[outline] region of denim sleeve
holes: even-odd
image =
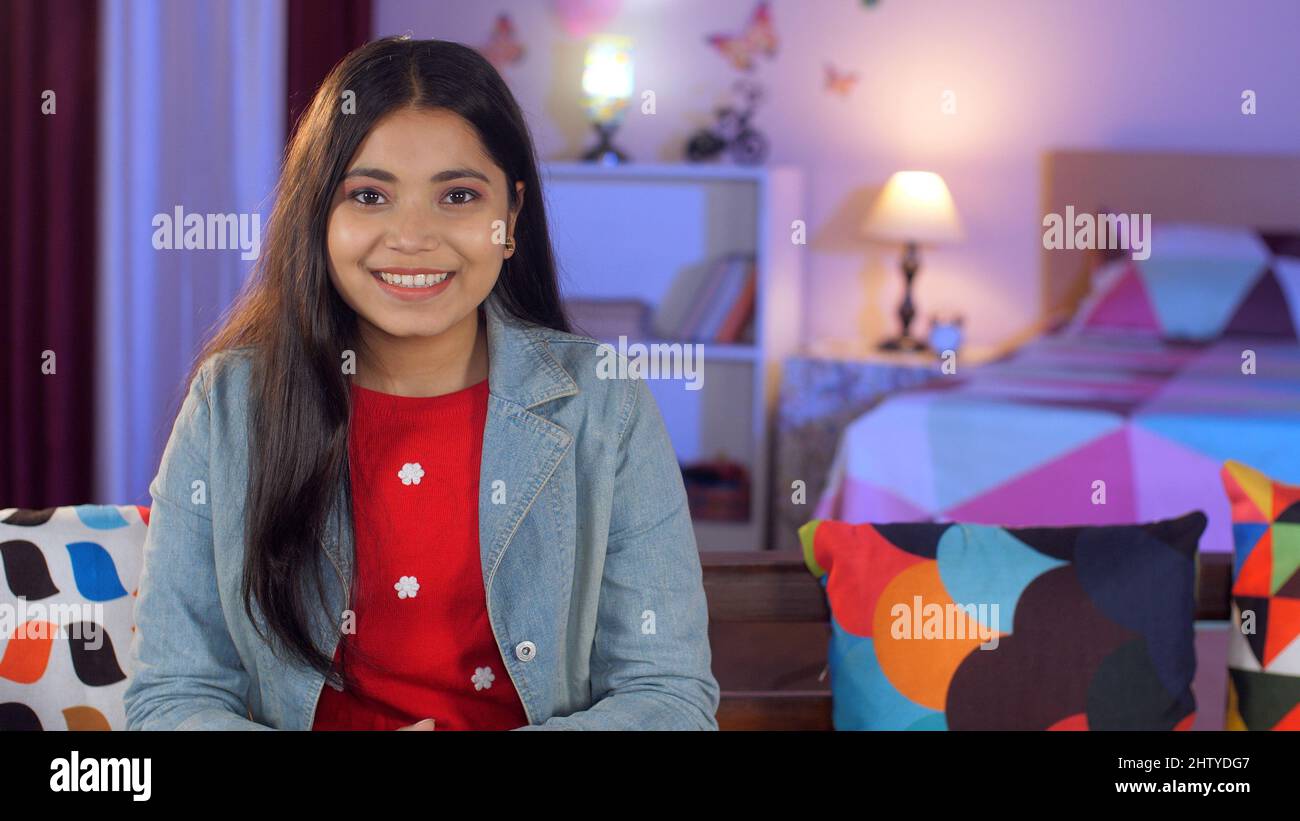
[[[589,709],[518,729],[525,730],[716,730],[719,687],[711,671],[707,604],[702,581],[701,565],[679,465],[657,404],[643,379],[630,379],[631,408],[619,445],[606,555],[601,584],[591,670],[593,704]]]
[[[207,361],[195,377],[180,410],[150,490],[153,503],[144,546],[143,566],[134,611],[136,630],[128,653],[132,676],[124,694],[127,730],[206,730],[273,729],[251,721],[245,700],[250,684],[226,624],[218,592],[213,547],[209,471],[210,409],[206,387],[214,360]]]

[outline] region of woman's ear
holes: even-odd
[[[516,222],[523,205],[523,200],[525,188],[525,184],[522,180],[515,183],[515,202],[510,211],[507,232],[507,237],[513,237],[514,235]],[[507,257],[512,254],[507,252]]]

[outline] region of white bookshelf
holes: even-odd
[[[802,333],[802,246],[792,242],[792,222],[804,218],[802,174],[791,167],[748,168],[719,165],[637,164],[615,167],[558,162],[543,165],[541,172],[563,295],[567,298],[641,299],[654,308],[690,289],[689,279],[719,255],[735,251],[755,254],[757,269],[754,344],[703,343],[703,387],[689,391],[680,380],[647,380],[683,464],[710,458],[720,450],[747,467],[751,476],[750,517],[747,522],[695,521],[696,535],[700,549],[761,549],[767,545],[771,421],[780,382],[780,362],[800,349]],[[640,338],[628,341],[693,342],[686,340]]]

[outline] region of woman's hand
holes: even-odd
[[[432,718],[428,718],[414,724],[398,728],[399,731],[407,730],[414,731],[431,731],[435,730],[435,720]]]

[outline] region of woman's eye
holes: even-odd
[[[363,189],[352,193],[352,199],[363,205],[381,205],[384,198],[382,194],[371,189]],[[375,198],[373,199],[365,199],[367,198]]]
[[[473,199],[449,202],[452,205],[466,205],[478,198],[477,192],[467,189],[457,189],[446,195],[450,198],[467,195]]]

